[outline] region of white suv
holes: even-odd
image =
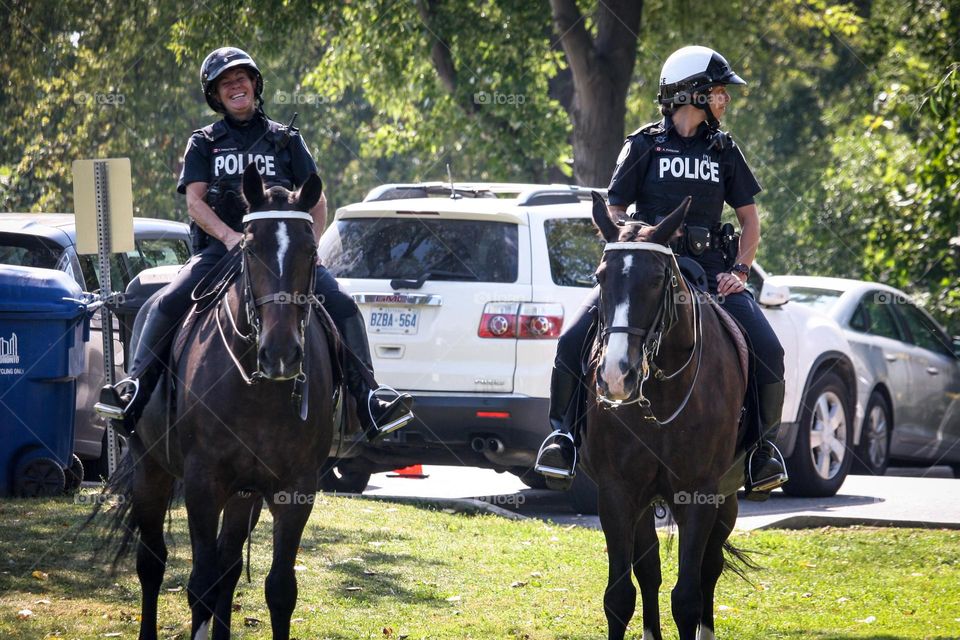
[[[590,290],[603,247],[592,222],[590,189],[567,185],[469,184],[423,183],[383,185],[370,192],[363,202],[341,208],[319,242],[321,260],[358,303],[366,321],[377,378],[383,383],[414,394],[416,420],[358,458],[339,462],[327,488],[361,491],[371,472],[416,463],[480,466],[514,473],[531,487],[544,487],[542,477],[531,471],[539,445],[550,430],[547,418],[550,376],[558,337]],[[764,311],[785,348],[788,383],[780,441],[799,495],[835,494],[850,465],[843,446],[851,447],[857,436],[855,381],[849,347],[837,323],[796,305],[788,305],[789,290],[764,285],[759,267],[751,278]],[[826,429],[843,441],[821,461],[794,452],[798,434]],[[570,495],[578,510],[589,511],[592,486],[578,481]]]
[[[413,185],[384,185],[370,192],[363,202],[342,207],[321,239],[319,251],[324,264],[358,303],[365,319],[378,381],[414,394],[416,420],[364,454],[366,460],[341,465],[349,478],[365,464],[369,470],[419,463],[479,466],[510,471],[532,486],[542,486],[542,477],[530,471],[540,444],[549,431],[547,416],[550,374],[560,333],[588,293],[603,248],[592,224],[589,190],[565,185],[457,184],[454,198],[448,184],[426,183]]]

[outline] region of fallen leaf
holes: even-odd
[[[878,619],[874,616],[872,615],[860,620],[856,621],[862,623],[870,624],[876,621]]]
[[[806,592],[802,594],[801,597],[805,598],[809,598],[812,597],[813,594],[810,592]]]
[[[261,622],[260,620],[254,617],[244,617],[244,626],[249,627],[253,627],[258,626]]]
[[[35,601],[34,605],[47,605],[51,604],[51,601],[47,599],[42,599]]]
[[[167,588],[167,592],[175,593],[183,590],[183,586],[179,586],[175,587]]]
[[[843,596],[837,599],[837,603],[843,603],[848,601],[849,600],[847,597]]]
[[[349,592],[357,592],[362,591],[362,587],[358,586],[349,586],[345,587],[345,590]]]
[[[44,581],[48,579],[48,574],[44,572],[39,570],[35,570],[31,574],[33,578],[38,579],[36,580]]]
[[[516,581],[512,583],[511,583],[510,587],[513,588],[518,588],[523,587],[527,585],[527,582],[523,581]]]
[[[540,578],[542,577],[542,573],[538,571],[533,571],[535,572],[531,572],[530,577],[536,578]]]
[[[241,610],[242,608],[242,604],[240,603],[236,603],[236,602],[232,604],[232,611],[237,612]]]
[[[24,620],[29,619],[33,617],[33,612],[28,609],[23,609],[19,611],[18,610],[17,615],[18,619]]]
[[[379,575],[377,571],[371,570],[366,568],[363,572],[364,575],[368,576],[372,576]]]
[[[389,637],[393,636],[394,630],[390,627],[383,627],[382,630],[382,634],[386,637],[390,638]]]
[[[459,595],[454,595],[456,596],[451,596],[446,599],[447,602],[460,602],[463,598]]]

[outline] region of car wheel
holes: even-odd
[[[79,489],[84,478],[84,468],[82,462],[78,456],[74,454],[72,456],[70,465],[65,473],[65,493],[72,495]]]
[[[513,472],[525,486],[534,489],[548,489],[546,477],[530,468],[531,469],[520,468],[516,468],[511,471]]]
[[[349,469],[349,461],[329,459],[320,469],[318,483],[318,489],[325,492],[346,493],[362,493],[371,479],[371,473],[367,471]]]
[[[791,495],[809,497],[823,497],[835,495],[847,476],[851,462],[852,424],[848,409],[851,403],[846,400],[848,392],[840,377],[836,373],[828,372],[815,379],[804,399],[797,439],[793,454],[786,459],[790,479],[783,487],[784,492]]]
[[[594,515],[598,514],[599,503],[598,488],[595,482],[594,482],[581,467],[578,471],[570,488],[567,493],[570,505],[577,513],[585,515]]]
[[[891,438],[892,422],[890,418],[890,412],[887,401],[881,393],[874,391],[870,397],[866,411],[860,443],[856,448],[857,458],[852,464],[857,471],[872,475],[883,475],[886,471],[889,461],[889,447]]]
[[[60,464],[51,458],[39,457],[20,462],[17,466],[14,473],[14,495],[21,497],[48,497],[60,495],[64,492],[66,480],[64,471]]]

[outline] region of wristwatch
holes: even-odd
[[[731,273],[736,274],[742,274],[747,277],[749,277],[750,271],[750,267],[743,263],[736,263],[731,269]]]

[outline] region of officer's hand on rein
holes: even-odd
[[[224,237],[222,241],[224,245],[228,251],[232,250],[243,238],[243,234],[239,233],[235,231],[231,230],[228,235]]]
[[[745,282],[740,277],[733,273],[725,272],[717,275],[718,286],[717,291],[718,295],[728,295],[741,292],[745,290]]]

